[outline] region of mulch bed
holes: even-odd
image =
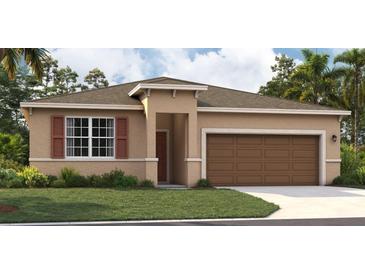
[[[0,204],[0,213],[10,213],[15,211],[19,209],[18,208],[14,206],[8,205],[6,205]]]

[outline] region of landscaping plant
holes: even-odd
[[[16,174],[21,178],[25,185],[26,185],[31,188],[36,187],[47,187],[48,185],[48,180],[47,176],[42,173],[35,167],[29,166],[31,167],[26,167],[21,171]]]
[[[211,187],[211,185],[208,179],[199,179],[197,183],[197,187],[202,188],[207,187]]]

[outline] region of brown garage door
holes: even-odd
[[[319,176],[318,143],[319,143],[318,136],[295,136],[273,135],[250,135],[212,134],[207,136],[207,177],[213,185],[318,185]]]

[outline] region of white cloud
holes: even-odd
[[[59,61],[59,65],[63,67],[69,66],[79,74],[79,80],[82,81],[85,76],[93,68],[97,67],[103,71],[111,84],[115,84],[119,82],[116,79],[123,77],[123,82],[127,82],[136,80],[143,79],[145,74],[144,69],[144,62],[139,54],[136,50],[132,49],[70,49],[67,48],[63,49],[51,50],[52,56]]]
[[[121,82],[126,82],[163,75],[188,80],[240,89],[254,92],[258,91],[259,86],[264,84],[273,77],[270,67],[274,62],[275,54],[273,50],[269,48],[263,49],[233,49],[229,48],[216,51],[209,51],[206,53],[195,53],[191,59],[191,50],[184,49],[160,49],[149,51],[149,54],[142,54],[140,50],[130,49],[62,49],[52,50],[52,55],[59,60],[59,65],[64,66],[68,65],[79,74],[81,82],[88,71],[96,67],[100,68],[105,74],[111,85]]]
[[[195,54],[193,61],[189,58],[187,50],[179,49],[163,49],[159,50],[161,55],[161,63],[165,70],[165,75],[199,82],[241,89],[256,92],[258,91],[259,86],[264,84],[273,77],[270,67],[274,62],[275,54],[272,49],[229,49],[222,49],[216,52],[212,51],[204,54]]]

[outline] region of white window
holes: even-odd
[[[92,118],[92,157],[114,157],[114,119],[98,118]]]
[[[95,158],[104,157],[114,157],[114,118],[100,118],[68,117],[66,120],[66,157],[81,157],[88,158],[97,157]]]

